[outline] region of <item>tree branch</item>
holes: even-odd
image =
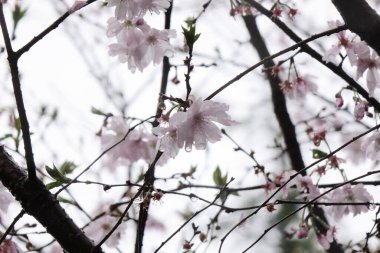
[[[146,224],[148,217],[148,213],[150,204],[150,200],[144,205],[140,205],[139,216],[136,234],[135,247],[135,253],[139,253],[142,252],[143,240]],[[157,108],[156,111],[156,118],[154,122],[153,121],[153,126],[158,126],[159,124],[158,120],[162,113],[161,104],[161,96],[165,94],[167,89],[168,82],[168,78],[171,66],[169,60],[169,58],[165,56],[163,59],[162,73],[160,90]],[[155,179],[155,166],[153,166],[151,170],[148,170],[144,178],[144,183],[149,187],[144,187],[143,192],[143,197],[147,193],[147,189],[149,189],[154,185]],[[171,17],[173,5],[173,1],[170,1],[170,5],[165,14],[165,20],[164,29],[170,29],[171,23]]]
[[[295,128],[288,113],[284,94],[280,88],[281,81],[277,74],[276,76],[271,75],[270,71],[267,71],[266,74],[271,88],[274,111],[282,132],[293,169],[305,176],[307,171],[301,171],[305,166],[297,139]],[[256,18],[251,15],[243,17],[245,23],[251,38],[251,43],[258,53],[261,59],[267,58],[270,54],[265,42],[257,26]],[[324,225],[329,223],[328,222],[323,210],[319,207],[310,207],[311,211],[315,213],[318,219],[313,219],[313,222],[317,229],[317,233],[326,234],[328,228]],[[331,244],[328,252],[335,253],[343,252],[343,250],[339,244],[334,240]],[[264,68],[269,68],[275,65],[272,59],[264,64]]]
[[[18,58],[16,54],[13,50],[8,30],[3,11],[3,6],[4,5],[0,4],[0,23],[2,31],[6,49],[8,55],[8,59],[12,80],[13,89],[20,121],[24,146],[26,160],[28,172],[28,178],[31,180],[36,180],[36,168],[34,160],[32,147],[30,135],[29,125],[27,117],[22,93],[20,80],[18,66]]]
[[[90,240],[85,235],[83,231],[79,229],[54,197],[46,188],[41,181],[37,179],[33,181],[27,179],[23,169],[16,164],[5,150],[3,146],[0,146],[0,180],[9,190],[20,203],[25,212],[32,216],[46,228],[47,232],[53,236],[68,253],[102,253],[101,247],[94,250],[95,247]]]
[[[371,47],[380,55],[380,38],[379,34],[380,26],[380,17],[375,10],[371,8],[367,1],[363,0],[332,0],[332,2],[335,6],[341,15],[350,30],[360,36],[361,39],[367,42],[367,44]]]

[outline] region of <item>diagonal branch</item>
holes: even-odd
[[[80,230],[59,204],[59,203],[54,197],[38,179],[33,181],[28,180],[22,168],[17,165],[6,151],[3,146],[0,146],[0,180],[9,190],[20,203],[25,212],[32,216],[46,228],[47,232],[53,236],[68,253],[102,253],[101,248],[95,248],[91,241],[87,238],[82,230]]]

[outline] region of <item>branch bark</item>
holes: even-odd
[[[341,15],[345,22],[348,27],[348,29],[360,36],[361,39],[367,42],[368,45],[376,51],[379,56],[380,54],[380,38],[379,34],[380,26],[380,17],[375,10],[370,7],[366,0],[332,0],[332,2],[335,6]]]
[[[28,180],[24,170],[14,162],[10,155],[5,150],[3,146],[0,146],[0,180],[9,190],[27,213],[32,216],[46,228],[47,232],[53,236],[68,253],[102,253],[103,251],[99,248],[95,248],[90,239],[86,237],[83,231],[79,228],[75,224],[51,193],[46,188],[42,182],[37,179],[32,181]]]
[[[293,169],[300,172],[305,166],[297,139],[294,125],[291,120],[287,109],[285,97],[279,85],[282,82],[278,76],[272,76],[269,70],[267,73],[267,77],[270,84],[272,95],[272,99],[275,115],[282,131],[287,149]],[[257,26],[256,18],[250,15],[243,18],[251,38],[251,44],[257,51],[261,59],[267,58],[270,54],[265,42]],[[323,211],[320,207],[310,207],[309,209],[315,219],[313,219],[314,226],[317,228],[317,233],[326,234],[327,230],[326,225],[328,222]],[[328,252],[337,253],[343,252],[343,250],[339,244],[334,240],[330,245]],[[269,68],[276,64],[272,60],[265,62],[264,67]],[[306,171],[302,171],[301,175],[306,175]]]

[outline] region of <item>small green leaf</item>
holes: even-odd
[[[136,183],[138,183],[142,181],[143,181],[144,177],[145,174],[143,169],[141,169],[140,174],[138,176]]]
[[[231,191],[230,194],[234,196],[240,196],[238,192],[239,191]]]
[[[314,159],[319,159],[324,157],[327,156],[327,153],[324,152],[318,149],[313,149],[312,151],[312,155]]]
[[[199,32],[197,35],[196,31],[196,27],[192,20],[189,20],[185,21],[187,25],[187,28],[186,28],[182,26],[182,30],[185,38],[186,43],[190,50],[191,51],[192,51],[194,44],[199,38],[201,34]]]
[[[46,188],[49,190],[60,186],[64,183],[62,182],[55,181],[47,184],[46,183]]]
[[[58,181],[62,183],[66,183],[70,182],[70,179],[66,177],[53,165],[53,168],[48,167],[50,166],[45,166],[45,168],[47,172],[51,177],[57,181]]]
[[[21,122],[19,117],[18,116],[15,120],[15,127],[18,133],[19,132],[21,131]]]
[[[0,141],[3,141],[4,140],[12,137],[12,134],[6,134],[2,137],[0,137]]]
[[[217,186],[221,185],[221,172],[219,167],[218,165],[213,173],[213,180],[216,186],[217,184]]]
[[[91,113],[98,115],[104,116],[107,114],[105,113],[99,109],[95,108],[96,107],[91,107]]]
[[[68,161],[66,161],[60,166],[59,171],[64,175],[66,175],[72,173],[77,166],[77,165],[72,162]]]
[[[67,199],[59,196],[58,199],[59,202],[64,203],[71,204],[72,205],[76,205],[76,203],[74,201],[70,200]]]
[[[12,12],[12,16],[14,24],[13,27],[14,25],[14,30],[16,30],[16,28],[19,22],[25,15],[27,11],[26,7],[25,9],[21,9],[20,5],[16,4]]]

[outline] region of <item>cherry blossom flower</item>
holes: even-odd
[[[315,146],[319,146],[322,140],[325,140],[326,133],[326,129],[322,127],[321,127],[314,130],[311,132],[310,133],[311,138]]]
[[[365,140],[363,142],[361,145],[361,150],[364,151],[366,157],[373,160],[379,160],[380,158],[380,132],[376,131],[374,131],[372,135]]]
[[[178,112],[173,115],[173,116],[169,118],[169,125],[166,127],[161,127],[161,126],[153,128],[153,133],[160,137],[158,144],[159,146],[159,150],[167,154],[172,158],[173,158],[178,154],[179,150],[179,148],[177,142],[177,134],[178,126],[179,128],[184,120],[185,120],[186,116],[185,112]]]
[[[174,29],[158,30],[149,26],[144,20],[144,15],[148,12],[159,14],[161,11],[165,11],[170,5],[170,0],[108,0],[108,7],[115,7],[115,17],[108,19],[107,34],[108,37],[116,37],[117,43],[112,43],[109,47],[109,55],[118,56],[120,63],[128,63],[128,68],[133,72],[137,69],[141,71],[145,68],[152,62],[155,64],[159,64],[164,56],[171,57],[174,53],[174,49],[169,43],[169,39],[177,36]]]
[[[288,16],[292,19],[295,19],[293,18],[297,15],[298,11],[297,9],[293,8],[289,8],[288,12]]]
[[[70,8],[69,11],[69,13],[73,13],[78,10],[85,6],[87,4],[87,0],[76,0]]]
[[[4,240],[2,244],[0,246],[0,253],[20,253],[22,252],[13,241],[9,240]]]
[[[345,184],[342,188],[338,188],[334,190],[330,196],[328,197],[330,202],[342,203],[346,203],[369,202],[373,201],[373,198],[364,187],[362,183],[352,187],[350,184]],[[364,204],[362,205],[336,205],[331,208],[331,212],[336,219],[339,219],[345,215],[352,213],[354,216],[363,212],[367,212],[369,209],[369,205]]]
[[[297,77],[292,81],[285,81],[281,86],[281,88],[286,96],[291,99],[304,99],[308,92],[316,92],[317,90],[317,86],[312,80],[311,82],[311,78],[310,74],[302,77],[299,76]]]
[[[295,185],[297,183],[293,180],[291,181],[285,185],[284,184],[290,179],[290,177],[296,173],[294,170],[285,170],[279,175],[275,177],[275,181],[276,185],[280,185],[280,186],[284,185],[283,188],[281,189],[282,191],[283,198],[285,198],[285,200],[288,196],[288,189]]]
[[[217,122],[224,125],[229,126],[236,124],[226,112],[230,108],[226,104],[215,102],[208,100],[204,101],[200,98],[195,100],[186,112],[177,112],[170,117],[168,126],[160,126],[153,129],[153,132],[160,137],[159,145],[159,149],[164,152],[168,152],[171,158],[177,155],[179,149],[185,147],[185,151],[191,151],[193,146],[197,149],[205,149],[208,142],[215,143],[221,139],[221,131],[217,125],[213,122]]]
[[[338,39],[339,40],[338,44],[332,46],[323,56],[323,60],[327,62],[332,62],[340,52],[342,48],[346,48],[345,49],[347,53],[347,56],[351,64],[352,65],[356,63],[357,59],[357,57],[355,53],[355,47],[357,42],[354,42],[352,39],[348,38],[345,31],[341,31],[337,33]],[[330,28],[335,28],[339,26],[343,25],[343,23],[337,20],[338,21],[329,21],[328,24]]]
[[[157,14],[158,14],[162,11],[164,11],[168,8],[170,7],[170,0],[139,0],[138,3],[140,4],[140,8],[145,12],[147,11],[154,12]]]
[[[355,118],[356,120],[360,120],[364,118],[365,115],[368,110],[368,103],[364,101],[359,101],[359,102],[355,104],[354,113]]]
[[[106,165],[110,165],[107,167],[113,168],[118,165],[129,165],[140,160],[146,161],[148,163],[152,162],[158,150],[156,148],[158,140],[156,136],[149,132],[144,128],[137,128],[130,132],[124,141],[120,143],[112,149],[107,152],[107,156],[108,160]],[[116,143],[122,140],[122,139],[129,130],[129,126],[122,117],[113,116],[101,136],[101,145],[103,150],[106,150]],[[162,156],[157,164],[161,165],[167,161],[168,157]]]
[[[380,58],[374,50],[371,51],[369,47],[367,46],[365,42],[361,42],[356,46],[355,51],[358,57],[357,66],[357,71],[356,80],[363,76],[364,72],[367,70],[366,78],[369,95],[373,96],[375,88],[380,87],[380,76],[379,72],[380,68]]]
[[[8,211],[8,207],[12,200],[12,197],[8,190],[4,187],[2,183],[0,181],[0,210],[5,213]]]
[[[327,230],[326,234],[319,234],[317,235],[317,239],[318,241],[325,250],[328,250],[330,247],[330,242],[331,244],[334,240],[334,238],[336,231],[336,229],[334,225]]]
[[[209,100],[204,101],[200,98],[195,100],[186,113],[186,117],[185,119],[177,130],[177,143],[179,148],[185,147],[185,151],[191,151],[193,144],[196,149],[206,149],[207,142],[214,143],[221,139],[221,131],[214,122],[217,122],[224,125],[229,126],[236,124],[226,112],[229,108],[229,106],[223,103],[214,102]]]
[[[272,17],[273,19],[277,19],[282,16],[282,10],[281,6],[277,3],[272,10]]]
[[[134,61],[129,62],[129,67],[132,71],[136,68],[141,71],[150,64],[151,61],[154,64],[159,64],[164,56],[172,57],[174,53],[174,49],[169,43],[169,38],[175,38],[176,34],[175,30],[163,30],[161,31],[153,28],[148,31],[144,33],[144,35],[141,40],[139,46],[131,49],[129,53],[133,60]]]
[[[344,106],[344,101],[342,97],[340,96],[338,97],[336,97],[336,99],[335,103],[338,108],[342,108],[343,104]]]
[[[307,197],[307,199],[311,200],[319,196],[320,194],[320,192],[318,188],[312,181],[311,177],[309,176],[297,176],[294,180],[298,191],[304,194],[298,197]]]
[[[306,237],[308,237],[309,229],[306,224],[301,224],[299,228],[296,233],[298,239],[308,238]]]
[[[85,229],[86,234],[93,240],[97,243],[98,243],[110,232],[113,227],[117,222],[119,218],[118,217],[114,217],[110,215],[106,215],[90,223],[90,225],[86,228]],[[126,223],[122,222],[120,225],[112,234],[105,243],[107,246],[112,247],[116,247],[118,244],[126,229]]]

